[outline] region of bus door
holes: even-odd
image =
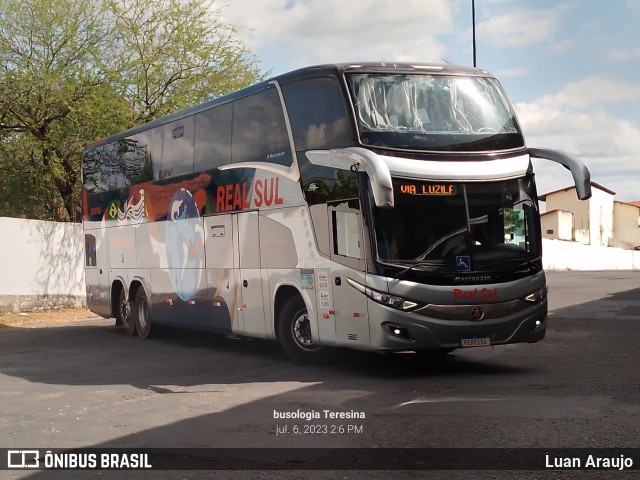
[[[336,338],[339,345],[369,345],[370,339],[366,296],[357,291],[349,283],[349,279],[364,285],[366,281],[362,227],[362,219],[358,199],[328,203],[328,209],[330,236],[331,259],[335,262],[332,267],[331,279],[333,298],[333,308],[336,327]]]
[[[236,285],[235,273],[236,261],[234,257],[234,244],[236,240],[233,234],[233,219],[231,215],[204,216],[204,224],[207,237],[205,243],[207,278],[207,285],[212,294],[213,308],[212,323],[214,327],[220,330],[236,330],[236,326],[231,324],[231,319],[237,322],[236,307]]]
[[[85,231],[85,277],[87,292],[87,299],[88,307],[94,312],[108,317],[116,312],[111,312],[110,295],[109,270],[109,249],[107,241],[107,233],[108,229],[104,228]]]
[[[239,259],[239,269],[236,269],[236,300],[237,304],[236,317],[241,331],[249,336],[266,337],[262,279],[260,265],[259,220],[258,211],[244,213],[234,214],[234,231],[236,235],[234,243],[237,250],[235,257]]]

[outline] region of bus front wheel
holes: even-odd
[[[325,363],[331,360],[335,354],[335,350],[329,347],[320,345],[314,341],[311,329],[311,324],[306,306],[302,298],[298,296],[293,296],[287,300],[281,309],[278,316],[277,327],[278,337],[283,349],[293,361],[300,364],[317,363]]]
[[[140,287],[136,292],[133,316],[135,321],[135,327],[138,334],[143,339],[149,337],[151,330],[151,318],[149,314],[149,309],[147,297],[144,288]]]

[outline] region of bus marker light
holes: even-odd
[[[530,294],[524,298],[525,302],[536,304],[534,303],[539,303],[543,301],[547,298],[548,290],[547,286],[544,286],[544,287]]]
[[[322,315],[323,318],[328,319],[330,318],[330,315],[325,313],[325,314]]]

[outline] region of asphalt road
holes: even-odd
[[[166,330],[160,338],[147,341],[125,336],[108,321],[96,318],[64,326],[0,328],[0,448],[145,447],[325,447],[329,448],[410,447],[481,448],[640,448],[640,272],[548,273],[551,311],[546,339],[539,343],[459,350],[442,359],[424,360],[408,354],[379,355],[360,352],[341,352],[335,362],[322,366],[305,367],[293,365],[275,342],[228,339],[198,332]],[[350,471],[285,472],[279,471],[147,472],[146,478],[301,478],[357,478],[360,472]],[[0,478],[133,478],[129,474],[114,472],[0,472]],[[428,478],[546,478],[554,472],[469,472],[430,472]],[[317,412],[323,417],[325,412],[356,412],[365,418],[304,420],[275,418],[281,412]],[[368,472],[365,478],[427,478],[425,472],[375,472]],[[608,472],[555,472],[565,478],[604,478]],[[639,472],[611,472],[614,479]]]

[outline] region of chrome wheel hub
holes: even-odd
[[[293,323],[292,327],[294,336],[298,344],[303,347],[307,349],[314,346],[312,338],[311,331],[310,322],[307,314],[305,313],[300,315],[299,315]]]

